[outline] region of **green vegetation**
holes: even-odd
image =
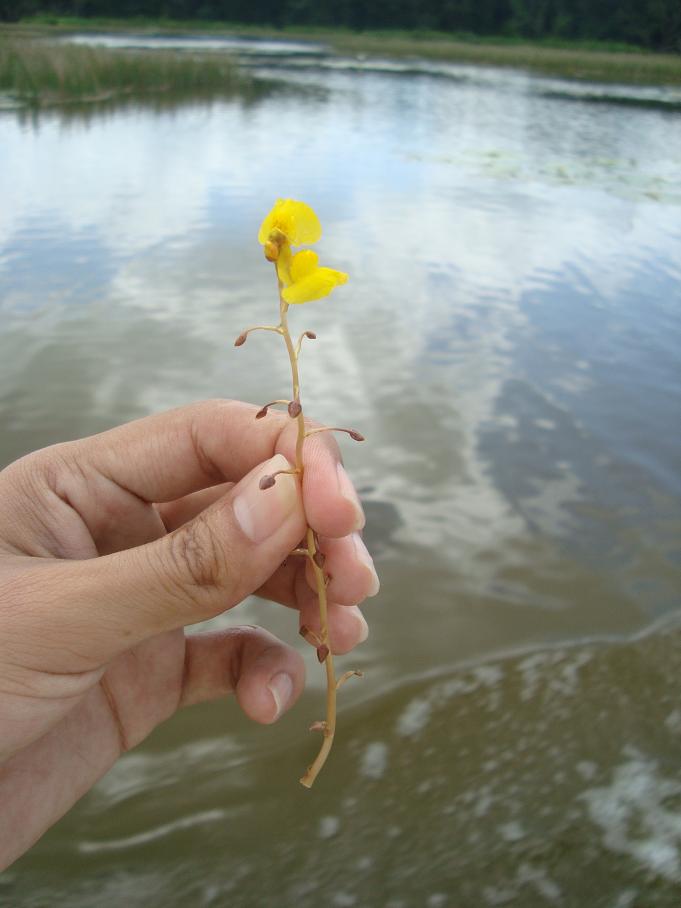
[[[511,37],[499,38],[444,34],[440,32],[384,30],[356,32],[346,29],[301,27],[276,30],[271,27],[211,22],[164,20],[160,22],[138,17],[130,20],[41,16],[28,21],[20,26],[4,26],[5,34],[45,36],[77,31],[100,30],[144,33],[203,33],[313,40],[323,42],[334,52],[347,55],[374,55],[383,57],[422,58],[456,62],[521,68],[559,77],[606,82],[659,85],[681,85],[681,55],[653,53],[621,44],[567,41],[551,38],[530,42]],[[213,76],[206,72],[205,78],[215,82]],[[208,60],[211,56],[204,53],[200,58]]]
[[[192,55],[158,51],[150,52],[128,52],[53,42],[0,37],[0,91],[8,93],[29,104],[38,105],[61,103],[68,101],[105,101],[114,99],[171,94],[174,102],[185,98],[242,96],[254,93],[257,89],[252,80],[240,74],[234,64],[223,54]]]
[[[559,77],[592,81],[644,84],[681,85],[681,56],[628,51],[592,50],[575,47],[552,47],[540,44],[510,42],[500,43],[457,41],[444,38],[405,38],[365,35],[343,35],[333,39],[335,50],[350,53],[382,54],[389,56],[414,56],[465,63],[521,68]]]

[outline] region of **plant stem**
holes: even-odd
[[[317,548],[313,529],[308,525],[306,535],[307,552],[314,571],[319,602],[320,624],[320,643],[329,649],[324,661],[327,681],[326,710],[326,720],[323,727],[323,740],[319,753],[300,780],[303,786],[310,788],[324,764],[332,747],[336,723],[336,696],[337,684],[329,638],[326,581],[323,571],[314,560]],[[280,328],[285,341],[291,368],[293,391],[293,400],[300,401],[300,383],[297,352],[294,347],[289,330],[287,317],[288,305],[282,298],[280,284]],[[302,480],[303,476],[303,446],[306,435],[304,416],[302,410],[297,417],[296,467]]]

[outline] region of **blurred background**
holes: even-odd
[[[301,198],[315,207],[325,228],[319,256],[351,277],[330,299],[292,311],[293,330],[317,332],[301,360],[304,405],[319,420],[358,427],[368,442],[343,449],[367,512],[366,540],[382,578],[381,594],[364,608],[372,634],[338,669],[362,668],[365,678],[344,686],[335,751],[312,792],[297,783],[318,742],[305,731],[323,702],[323,676],[287,611],[252,599],[213,624],[260,623],[305,651],[309,682],[301,703],[274,728],[253,727],[230,700],[185,710],[124,758],[32,851],[0,877],[0,904],[13,908],[148,906],[314,906],[402,908],[523,907],[678,908],[681,881],[680,368],[681,332],[681,64],[676,3],[592,5],[478,3],[489,24],[474,26],[457,3],[366,5],[364,22],[352,22],[360,4],[318,6],[283,4],[253,23],[261,4],[233,5],[236,24],[78,21],[63,14],[108,14],[107,4],[43,4],[41,15],[0,31],[0,466],[36,448],[201,398],[225,395],[259,404],[288,393],[288,366],[273,337],[258,335],[237,351],[231,342],[246,326],[276,317],[271,275],[256,239],[259,224],[277,197]],[[450,29],[444,33],[345,31],[340,26],[387,27],[393,7],[396,26]],[[32,10],[1,4],[6,20]],[[213,3],[201,17],[220,16],[227,4]],[[645,10],[646,34],[630,10]]]

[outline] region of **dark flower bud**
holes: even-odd
[[[269,474],[262,477],[259,482],[259,487],[262,491],[270,488],[274,486],[276,481],[273,475]]]
[[[317,334],[312,331],[308,330],[304,332],[305,337],[312,340],[317,339]]]
[[[242,345],[246,342],[247,338],[247,333],[245,332],[238,336],[234,342],[234,347],[238,347]]]
[[[288,413],[291,418],[297,418],[302,411],[302,407],[298,399],[291,401],[288,405]]]
[[[317,657],[319,662],[322,663],[325,661],[329,654],[329,647],[325,645],[320,645],[322,646],[317,647]]]
[[[352,439],[356,441],[361,442],[365,440],[364,436],[360,433],[354,430],[349,430],[348,434]]]
[[[262,409],[257,412],[255,416],[256,419],[261,419],[267,415],[268,410],[268,406],[267,405],[263,407],[262,408]]]

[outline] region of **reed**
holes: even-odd
[[[99,101],[127,96],[156,96],[167,93],[175,97],[231,97],[253,91],[253,80],[239,72],[231,59],[224,54],[193,54],[170,51],[125,51],[83,46],[61,42],[0,37],[0,90],[30,104],[39,105],[78,101]]]

